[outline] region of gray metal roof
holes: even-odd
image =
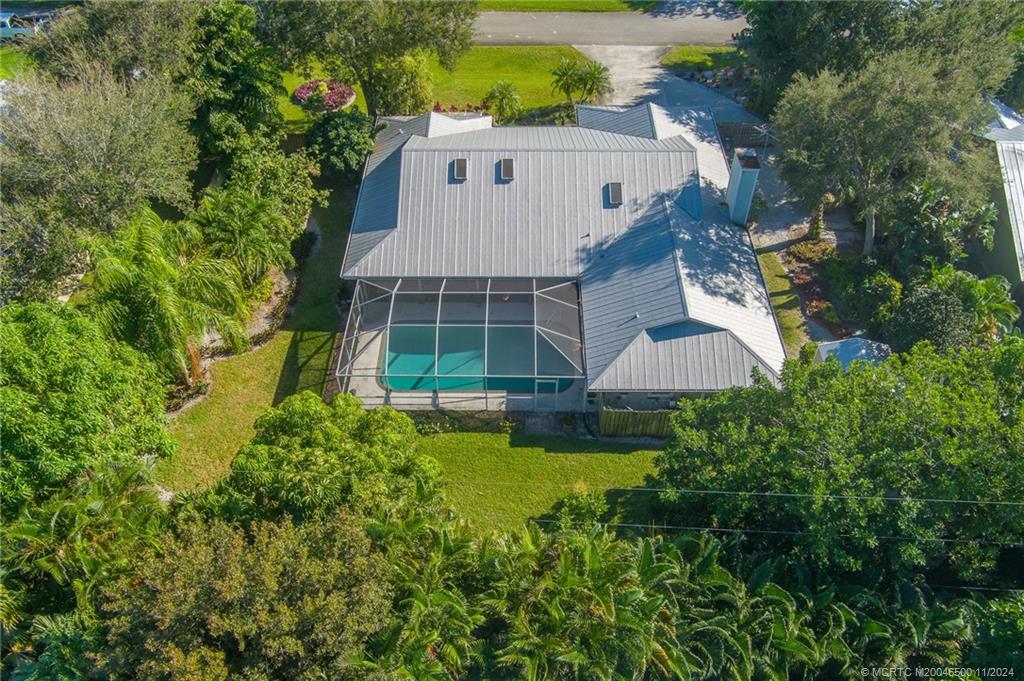
[[[1024,139],[1020,141],[1003,141],[997,142],[997,151],[1002,174],[1011,230],[1014,242],[1020,275],[1024,280]],[[1014,130],[1024,131],[1024,126],[1020,126]]]
[[[752,384],[753,368],[757,369],[771,379],[775,371],[763,362],[729,331],[718,329],[694,321],[685,321],[660,327],[646,329],[639,333],[598,378],[591,382],[590,389],[597,391],[628,391],[705,392]]]
[[[481,123],[431,122],[429,117],[396,120],[378,139],[358,201],[343,276],[350,277],[580,277],[588,380],[595,390],[713,390],[749,382],[750,369],[756,365],[776,376],[786,355],[748,235],[730,222],[721,206],[729,173],[712,116],[704,110],[674,110],[645,105],[628,109],[588,107],[579,110],[580,127],[486,128]],[[619,208],[607,203],[606,184],[621,181],[624,201]],[[502,158],[514,159],[516,179],[502,182],[496,170]],[[454,158],[467,158],[468,179],[456,182],[449,171]]]
[[[361,190],[343,275],[347,277],[434,276],[579,276],[594,252],[624,233],[638,217],[666,196],[699,217],[701,208],[695,152],[684,139],[659,141],[576,128],[494,128],[435,137],[411,136],[387,160],[376,161]],[[508,183],[497,178],[497,165],[503,157],[515,160],[516,178]],[[622,182],[624,205],[615,208],[607,203],[606,184]],[[454,181],[449,166],[456,157],[468,159],[468,180]],[[397,192],[393,172],[398,174]]]

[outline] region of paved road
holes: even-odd
[[[687,4],[684,9],[646,13],[631,12],[617,13],[548,13],[482,12],[477,20],[475,41],[480,44],[554,44],[623,45],[728,44],[733,36],[747,26],[745,19],[736,10]]]

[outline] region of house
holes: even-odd
[[[739,151],[728,164],[711,113],[702,109],[673,109],[647,104],[630,108],[579,106],[576,127],[496,127],[485,115],[428,113],[417,117],[388,117],[365,168],[341,275],[354,292],[337,365],[338,387],[372,405],[386,403],[402,408],[586,411],[604,405],[649,408],[669,407],[682,395],[702,394],[751,383],[754,369],[776,381],[785,357],[783,343],[749,237],[742,224],[748,217],[758,170],[757,156]]]
[[[877,364],[888,358],[893,353],[888,345],[861,337],[853,337],[835,341],[825,342],[818,344],[815,353],[814,362],[819,364],[827,361],[829,357],[835,357],[845,369],[849,369],[854,360]]]
[[[981,254],[982,266],[988,274],[1000,274],[1010,282],[1012,294],[1020,304],[1024,306],[1024,117],[1003,103],[992,100],[996,115],[985,137],[995,143],[1002,176],[1002,186],[996,190],[994,198],[998,211],[992,250]]]

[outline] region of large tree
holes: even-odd
[[[255,423],[256,435],[251,442],[240,450],[233,461],[230,475],[201,501],[200,505],[216,516],[242,521],[290,517],[298,521],[332,515],[341,509],[362,513],[377,513],[407,498],[413,499],[436,488],[436,468],[432,461],[415,453],[412,445],[416,434],[412,421],[406,416],[387,407],[365,411],[357,399],[347,394],[339,394],[330,406],[312,392],[305,391],[283,401],[278,407],[269,410]]]
[[[972,501],[1022,502],[1024,486],[1024,342],[1014,337],[988,348],[941,355],[925,344],[878,366],[857,363],[848,371],[835,361],[816,366],[795,361],[784,368],[781,390],[763,380],[753,387],[723,392],[706,400],[683,400],[673,420],[673,434],[658,465],[668,488],[663,498],[673,507],[665,521],[686,525],[705,524],[750,531],[750,546],[791,555],[794,561],[827,569],[833,578],[869,582],[917,570],[933,570],[978,584],[992,577],[1013,556],[997,543],[1019,541],[1024,529],[1018,507]],[[690,490],[716,490],[705,495]]]
[[[78,78],[83,64],[94,63],[103,65],[122,80],[159,75],[173,80],[181,77],[188,72],[196,50],[205,47],[194,42],[195,29],[204,4],[196,0],[153,0],[143,3],[106,2],[92,0],[73,6],[64,6],[47,30],[37,34],[27,42],[27,50],[39,67],[62,79]]]
[[[65,305],[36,303],[25,306],[10,304],[0,309],[0,415],[3,425],[0,483],[5,518],[15,514],[23,503],[41,501],[66,482],[85,471],[109,462],[124,463],[169,455],[174,449],[165,427],[163,385],[154,366],[142,355],[124,344],[108,340],[97,325],[76,310]]]
[[[280,524],[259,523],[248,532],[224,523],[186,524],[159,549],[140,554],[136,574],[124,577],[109,589],[103,610],[107,634],[106,646],[95,653],[99,668],[116,678],[178,679],[190,678],[211,680],[296,678],[363,679],[348,661],[360,652],[365,641],[388,621],[391,594],[381,575],[386,567],[356,519],[339,516],[298,528],[287,521]]]
[[[301,3],[283,3],[270,0],[254,0],[251,4],[255,7],[259,18],[258,31],[263,42],[275,46],[283,63],[289,66],[308,64],[315,58],[339,76],[348,75],[364,89],[370,114],[391,113],[380,108],[380,98],[371,93],[382,92],[377,83],[397,61],[419,52],[435,56],[443,67],[450,70],[471,44],[477,10],[476,3],[468,0],[420,0],[414,3],[395,0],[368,0],[364,2],[334,2],[330,0],[312,0]]]
[[[1021,25],[1024,9],[1009,0],[947,3],[930,0],[918,3],[900,3],[875,0],[852,2],[838,0],[819,2],[742,2],[752,32],[746,46],[760,71],[760,86],[756,103],[764,113],[771,112],[787,86],[798,73],[812,77],[825,70],[844,76],[853,74],[880,55],[911,47],[928,51],[939,64],[943,75],[977,92],[995,93],[1013,71],[1016,48],[1013,34]]]
[[[819,203],[824,192],[852,194],[864,211],[866,226],[864,253],[873,251],[878,214],[887,207],[897,189],[913,178],[933,177],[950,184],[949,177],[968,177],[975,165],[962,161],[980,145],[970,134],[984,111],[980,98],[969,93],[958,96],[945,88],[939,78],[940,64],[927,52],[907,50],[884,55],[847,79],[827,70],[814,77],[799,75],[786,90],[773,119],[782,148],[781,171],[785,180],[810,205]],[[974,193],[964,199],[977,201],[985,186],[972,181],[960,187],[960,194]],[[953,160],[954,149],[961,155]]]
[[[31,202],[45,199],[60,211],[60,218],[86,232],[109,232],[140,208],[155,200],[185,208],[191,200],[189,175],[196,163],[196,145],[187,127],[192,112],[187,98],[178,94],[161,78],[144,78],[130,85],[100,66],[84,64],[76,80],[63,83],[44,77],[26,81],[4,92],[7,104],[15,114],[0,116],[0,134],[3,138],[5,199]]]

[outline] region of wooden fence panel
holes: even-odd
[[[639,411],[620,409],[610,409],[602,407],[599,412],[599,426],[602,435],[611,436],[632,436],[667,437],[669,432],[669,417],[672,411],[668,410]]]

